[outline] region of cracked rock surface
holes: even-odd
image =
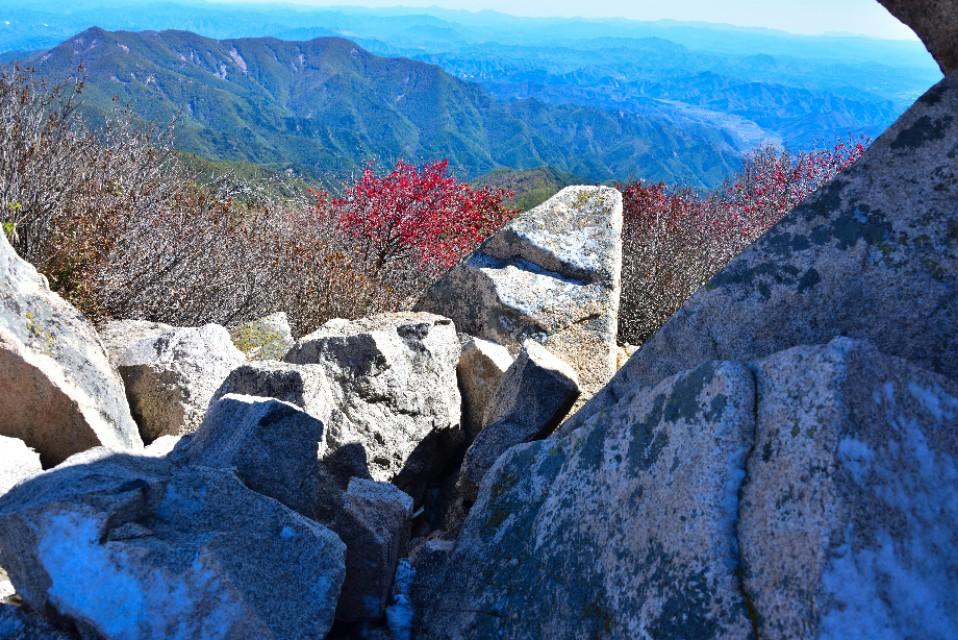
[[[598,391],[614,374],[622,257],[622,196],[610,187],[569,187],[538,207],[523,214],[497,232],[473,254],[441,278],[417,304],[417,309],[451,317],[459,331],[518,349],[525,340],[535,340],[572,365],[578,375],[585,399]]]
[[[841,338],[823,346],[798,347],[755,362],[712,362],[671,377],[652,388],[594,402],[580,413],[581,426],[566,435],[513,448],[488,473],[437,588],[421,613],[421,638],[503,637],[516,638],[840,638],[850,628],[871,630],[871,637],[955,637],[958,618],[948,601],[958,587],[953,555],[958,509],[953,490],[958,477],[958,384],[877,350],[868,343]]]

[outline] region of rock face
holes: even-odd
[[[490,472],[423,617],[422,638],[503,637],[602,638],[821,638],[844,637],[849,629],[863,630],[862,637],[953,637],[958,631],[958,617],[948,603],[956,588],[958,505],[953,497],[954,479],[958,479],[958,384],[850,339],[838,339],[826,346],[799,347],[749,365],[731,362],[710,363],[615,399],[598,398],[581,412],[582,427],[564,436],[511,449]]]
[[[323,424],[293,405],[274,399],[235,395],[226,395],[213,403],[201,427],[175,451],[176,462],[207,467],[233,470],[246,486],[256,492],[273,498],[307,517],[314,517],[318,495],[318,464],[319,444],[323,438]]]
[[[484,427],[467,451],[461,469],[457,486],[466,502],[473,502],[483,477],[501,455],[513,446],[548,436],[560,423],[579,396],[577,376],[573,369],[536,342],[528,341],[514,363],[505,374],[487,408]]]
[[[603,392],[615,397],[637,387],[646,387],[708,359],[756,359],[802,344],[826,343],[837,335],[871,340],[884,352],[958,379],[958,258],[958,163],[954,160],[958,146],[958,75],[953,74],[926,94],[847,171],[838,176],[732,262],[695,296],[640,349]]]
[[[5,493],[18,483],[38,474],[43,471],[39,455],[22,441],[17,439],[0,436],[0,495]]]
[[[444,439],[461,439],[460,415],[461,397],[457,386],[455,369],[460,356],[460,346],[453,324],[447,319],[428,314],[401,313],[382,315],[355,321],[334,320],[299,341],[286,357],[287,362],[303,365],[317,365],[311,372],[323,379],[310,385],[324,396],[311,405],[326,426],[326,442],[331,453],[349,444],[359,444],[365,449],[370,477],[376,480],[388,481],[422,477],[440,460]],[[255,384],[241,388],[234,378],[231,388],[236,392],[256,394]],[[284,400],[297,401],[279,394]]]
[[[34,611],[53,611],[74,622],[85,636],[112,639],[181,638],[271,638],[322,639],[331,625],[344,571],[345,547],[333,533],[269,498],[251,492],[230,472],[196,466],[173,470],[164,460],[115,456],[94,463],[70,466],[44,474],[0,498],[0,561],[8,570],[21,597]]]
[[[118,450],[141,448],[142,444],[126,402],[122,382],[110,362],[93,328],[75,308],[49,289],[46,279],[13,251],[4,234],[0,233],[0,386],[0,434],[20,439],[39,452],[47,466],[58,463],[72,454],[101,444]]]
[[[53,627],[44,619],[36,614],[28,612],[19,607],[0,603],[0,640],[75,640],[76,636],[59,630]]]
[[[615,355],[621,273],[622,196],[618,191],[605,187],[569,187],[539,207],[520,216],[484,243],[480,249],[441,278],[417,304],[417,309],[450,317],[462,332],[516,348],[529,339],[536,340],[573,366],[578,374],[585,398],[597,392],[615,372]]]
[[[462,352],[457,368],[457,374],[463,402],[463,426],[468,438],[474,438],[485,425],[484,418],[485,412],[504,374],[515,361],[505,347],[482,339],[469,337],[462,346]]]
[[[287,315],[283,311],[253,321],[230,328],[230,334],[235,346],[251,360],[257,361],[264,360],[281,360],[285,355],[295,344]]]
[[[346,575],[336,614],[337,619],[348,622],[380,619],[384,614],[397,564],[408,540],[413,504],[412,498],[390,484],[355,478],[349,482],[348,489],[343,496],[342,507],[332,527],[347,546],[346,563]]]
[[[245,362],[243,354],[234,347],[226,328],[212,324],[196,328],[167,327],[151,324],[136,325],[141,332],[131,331],[132,340],[124,349],[119,334],[123,327],[108,326],[105,331],[110,334],[111,350],[124,381],[131,408],[144,439],[149,442],[165,435],[182,435],[196,430],[202,422],[210,400],[232,369]]]
[[[911,27],[922,40],[945,74],[958,70],[958,3],[954,0],[878,0],[897,18]]]

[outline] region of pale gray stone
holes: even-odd
[[[669,378],[652,389],[638,387],[616,398],[603,394],[580,412],[581,427],[564,435],[513,448],[490,471],[435,589],[424,597],[419,639],[507,636],[511,638],[735,638],[956,637],[958,617],[950,603],[958,587],[958,507],[953,488],[958,479],[958,383],[878,351],[868,343],[841,338],[823,346],[797,347],[753,363],[712,362]]]
[[[362,446],[371,479],[394,482],[415,497],[422,491],[422,481],[447,462],[455,445],[462,441],[461,398],[455,377],[461,348],[452,321],[431,314],[399,313],[379,315],[354,321],[334,320],[299,341],[286,357],[288,362],[311,367],[292,374],[290,369],[274,368],[267,382],[241,382],[256,377],[237,374],[228,383],[233,392],[257,394],[259,388],[275,388],[277,397],[297,404],[321,419],[326,426],[326,443],[330,454],[348,445]]]
[[[958,378],[958,183],[958,74],[951,75],[923,96],[900,120],[871,146],[860,161],[810,197],[708,283],[631,358],[602,393],[615,397],[652,384],[707,360],[748,360],[765,357],[797,345],[824,343],[839,335],[871,340],[882,351],[953,378]],[[563,430],[575,428],[575,419]]]
[[[84,636],[116,640],[177,637],[205,639],[261,638],[322,639],[331,626],[344,571],[345,547],[334,533],[271,499],[247,489],[232,472],[202,467],[174,467],[163,460],[146,457],[114,456],[100,461],[56,469],[18,486],[0,499],[0,562],[7,568],[22,600],[34,611],[54,611],[76,624]]]
[[[505,347],[482,339],[470,337],[462,344],[462,352],[457,368],[457,374],[463,402],[463,426],[468,438],[475,438],[485,425],[484,416],[487,407],[498,387],[503,375],[515,361]]]
[[[178,436],[195,431],[201,424],[212,396],[234,368],[245,362],[245,356],[234,347],[226,329],[220,325],[210,324],[202,327],[190,328],[171,327],[159,332],[159,327],[145,328],[138,338],[123,348],[115,348],[113,356],[124,381],[131,408],[144,439],[149,442],[166,435]],[[119,340],[111,336],[111,344],[119,345]]]
[[[416,309],[438,313],[452,319],[461,332],[517,348],[529,338],[537,341],[571,364],[577,372],[585,399],[599,390],[615,372],[615,357],[621,277],[622,243],[622,200],[620,192],[608,187],[569,187],[541,206],[523,214],[495,234],[472,255],[441,278],[418,303]]]
[[[202,425],[185,443],[177,447],[174,457],[177,463],[233,470],[243,483],[252,490],[275,499],[310,518],[315,517],[318,497],[318,460],[323,433],[323,424],[294,405],[274,399],[230,394],[213,401]]]
[[[7,241],[5,234],[0,233],[0,435],[18,438],[39,452],[46,465],[53,466],[75,453],[101,444],[117,450],[136,450],[143,447],[125,397],[122,381],[110,363],[94,329],[74,307],[50,290],[46,279],[31,265],[19,257]]]
[[[355,478],[349,482],[348,490],[343,495],[342,506],[332,527],[346,545],[346,575],[336,613],[337,619],[348,622],[380,619],[385,611],[398,562],[408,540],[413,506],[413,499],[391,484]]]
[[[746,367],[734,363],[709,365],[665,381],[649,393],[631,394],[607,406],[569,436],[525,444],[510,449],[490,470],[441,576],[432,578],[436,590],[418,598],[424,604],[417,639],[508,637],[514,640],[601,638],[751,638],[747,606],[737,585],[738,550],[735,543],[736,501],[752,439],[754,390],[752,375]]]
[[[0,495],[5,493],[18,483],[43,472],[39,454],[25,444],[22,440],[0,436]]]
[[[513,446],[548,436],[567,415],[580,393],[576,373],[571,367],[534,341],[527,341],[513,364],[503,376],[493,398],[489,402],[484,420],[486,427],[481,431],[467,451],[461,467],[457,487],[466,503],[473,503],[483,477],[501,455]]]

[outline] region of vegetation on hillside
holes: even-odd
[[[664,183],[650,184],[636,182],[620,185],[624,198],[623,266],[619,334],[620,342],[641,345],[701,287],[733,258],[761,236],[812,193],[858,160],[866,149],[863,142],[840,142],[831,149],[792,155],[770,147],[759,150],[750,156],[743,171],[722,189],[704,195],[688,188],[670,189]]]
[[[433,281],[518,212],[507,204],[511,191],[493,184],[540,185],[547,192],[567,177],[547,170],[517,175],[497,174],[484,185],[469,186],[450,175],[447,161],[415,165],[401,161],[384,173],[371,165],[335,191],[305,191],[298,177],[265,175],[260,168],[245,168],[243,177],[224,166],[175,153],[170,130],[145,127],[130,113],[117,109],[94,131],[78,116],[83,83],[50,86],[17,70],[0,78],[0,224],[19,252],[48,276],[52,286],[94,319],[141,318],[181,325],[230,324],[285,310],[299,333],[309,331],[333,317],[354,318],[378,312],[408,309]],[[625,208],[624,257],[620,339],[640,345],[700,286],[810,193],[857,160],[865,148],[860,144],[841,144],[830,150],[792,156],[770,148],[752,155],[738,178],[712,193],[637,181],[622,185]]]
[[[217,41],[182,31],[129,33],[90,29],[54,48],[26,59],[39,75],[54,82],[66,81],[82,64],[86,82],[84,116],[98,125],[118,101],[149,122],[177,121],[177,147],[204,157],[256,163],[278,171],[291,168],[330,189],[362,170],[369,157],[389,166],[400,159],[419,164],[446,157],[457,175],[469,180],[499,167],[532,168],[547,164],[597,183],[633,174],[702,186],[718,184],[740,165],[741,152],[722,131],[701,122],[677,121],[657,113],[619,112],[579,105],[549,105],[534,99],[498,100],[478,85],[455,78],[438,67],[409,59],[377,57],[344,38],[323,38],[302,43],[258,38]]]

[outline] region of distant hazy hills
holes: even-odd
[[[459,80],[438,67],[413,60],[381,58],[342,38],[322,38],[306,42],[285,42],[274,39],[213,40],[183,31],[113,33],[94,28],[26,61],[41,76],[59,79],[73,75],[81,64],[87,79],[86,102],[95,117],[112,107],[114,97],[147,119],[162,122],[177,116],[180,147],[207,157],[293,167],[317,176],[343,174],[372,158],[389,163],[400,157],[412,160],[447,158],[470,178],[499,167],[530,168],[548,165],[594,182],[633,176],[713,185],[737,164],[742,147],[714,126],[656,113],[617,112],[577,105],[551,105],[533,99],[497,100],[480,86]]]
[[[374,9],[169,0],[0,0],[0,63],[28,58],[45,74],[65,78],[82,60],[89,74],[92,111],[102,113],[114,95],[144,115],[161,121],[180,113],[180,144],[187,150],[218,159],[255,162],[334,177],[353,170],[371,156],[387,162],[399,156],[416,161],[446,157],[469,178],[502,167],[525,169],[548,165],[591,182],[638,177],[711,185],[735,168],[743,152],[767,141],[798,150],[827,145],[842,137],[875,136],[893,122],[941,73],[918,41],[887,41],[845,36],[798,36],[775,31],[693,23],[513,17],[499,13],[416,8]],[[154,34],[85,31],[94,24],[115,31],[156,30]],[[275,37],[280,40],[247,39],[251,36]]]

